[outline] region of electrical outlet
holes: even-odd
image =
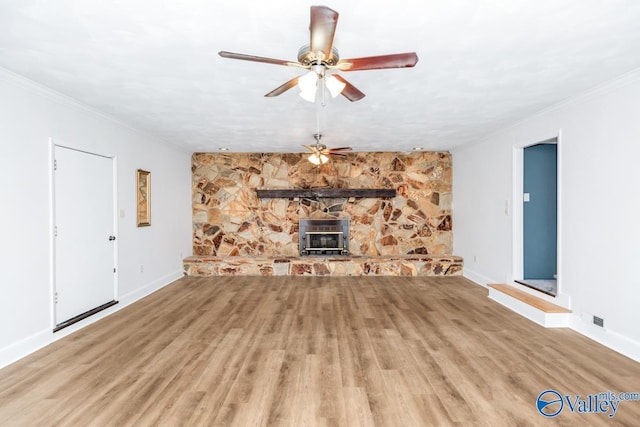
[[[593,318],[593,324],[594,324],[600,327],[604,327],[604,319],[594,315]]]

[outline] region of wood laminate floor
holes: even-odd
[[[462,278],[342,277],[221,277],[217,278],[184,278],[140,301],[37,352],[0,371],[0,425],[38,426],[217,425],[357,426],[502,425],[640,425],[640,402],[622,402],[613,420],[602,414],[576,414],[565,408],[555,419],[546,419],[536,411],[536,398],[543,390],[554,389],[564,394],[584,396],[604,391],[640,393],[640,365],[568,329],[544,329],[488,299],[486,290]]]

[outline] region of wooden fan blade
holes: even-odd
[[[324,58],[329,58],[330,56],[339,14],[335,11],[325,6],[311,6],[310,19],[310,48],[311,52],[315,52],[322,51],[324,54]]]
[[[341,94],[352,102],[357,101],[365,97],[365,94],[358,89],[339,75],[337,74],[332,74],[336,79],[345,84],[345,86],[341,93]]]
[[[328,152],[330,153],[326,153],[332,156],[341,157],[345,158],[348,156],[345,154],[333,152]]]
[[[315,146],[308,145],[304,145],[302,146],[306,148],[313,153],[316,153],[318,151],[315,147]]]
[[[298,77],[295,77],[277,88],[266,94],[265,93],[265,97],[274,97],[280,95],[286,91],[296,86],[298,82]]]
[[[344,151],[350,151],[353,149],[350,147],[340,147],[336,148],[332,148],[328,149],[329,152]]]
[[[342,71],[353,71],[377,69],[398,68],[414,67],[418,61],[418,55],[414,52],[409,53],[393,54],[389,55],[366,57],[340,60],[336,66]]]
[[[277,65],[292,66],[302,66],[300,63],[283,60],[258,56],[236,53],[224,51],[217,52],[221,57],[225,58],[242,60],[256,62],[273,64]]]

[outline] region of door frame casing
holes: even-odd
[[[514,143],[512,147],[512,162],[513,168],[512,175],[513,183],[512,187],[513,191],[512,198],[513,202],[512,211],[512,277],[508,278],[509,283],[519,286],[515,281],[523,279],[524,269],[524,211],[523,207],[524,179],[524,148],[543,143],[554,143],[557,147],[557,207],[557,273],[557,295],[554,297],[540,293],[539,297],[551,301],[564,307],[570,307],[570,298],[562,292],[562,204],[562,176],[562,129],[558,129],[548,134]]]
[[[117,203],[118,197],[117,174],[117,157],[112,155],[97,152],[91,148],[86,148],[50,137],[48,145],[49,151],[49,234],[49,251],[50,257],[49,261],[50,295],[50,326],[52,330],[56,329],[56,254],[55,231],[56,224],[55,209],[55,148],[56,146],[106,158],[111,159],[112,163],[112,206],[113,232],[116,237],[113,247],[113,261],[114,265],[113,284],[114,300],[119,301],[119,281],[118,250],[119,246],[118,219],[118,207]],[[84,320],[78,322],[78,328],[86,324],[92,320]]]

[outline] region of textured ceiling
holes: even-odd
[[[357,151],[405,151],[417,146],[432,150],[444,150],[473,141],[587,89],[640,67],[640,0],[460,0],[334,1],[323,3],[341,13],[334,42],[343,58],[416,51],[420,59],[415,68],[345,73],[341,74],[368,96],[354,104],[341,97],[330,99],[322,109],[301,99],[295,88],[274,99],[262,95],[303,72],[294,68],[219,58],[217,51],[224,50],[295,61],[299,47],[308,43],[309,6],[317,3],[294,0],[227,1],[195,0],[170,1],[144,0],[3,0],[0,4],[0,66],[96,108],[132,126],[191,151],[214,151],[227,146],[231,151],[282,152],[303,152],[302,144],[312,144],[318,116],[324,143],[330,146],[350,145]]]

